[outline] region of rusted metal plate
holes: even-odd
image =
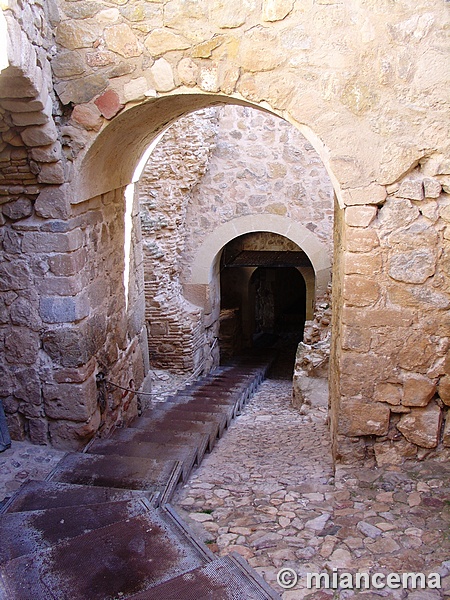
[[[207,424],[215,425],[218,429],[218,436],[221,437],[227,423],[226,417],[225,415],[206,412],[194,411],[188,411],[178,410],[176,405],[166,406],[159,409],[155,409],[151,414],[158,422],[166,419],[177,420],[200,422]]]
[[[209,437],[209,450],[212,449],[218,436],[219,429],[217,424],[213,422],[209,422],[181,419],[176,415],[166,413],[160,416],[153,418],[145,418],[141,417],[129,425],[144,432],[161,431],[199,433],[207,433]]]
[[[203,565],[208,559],[199,548],[179,530],[168,515],[161,511],[149,513],[110,525],[64,542],[43,551],[26,555],[11,561],[0,567],[1,580],[5,589],[5,597],[9,600],[87,600],[101,600],[119,598],[149,589],[173,577]]]
[[[271,589],[265,583],[255,572],[251,573],[242,567],[240,561],[231,555],[215,560],[188,573],[179,576],[154,588],[130,597],[128,600],[281,600],[280,596]]]
[[[197,459],[197,449],[186,445],[169,443],[163,444],[135,440],[126,442],[122,441],[118,444],[118,440],[114,436],[105,440],[98,440],[89,447],[89,454],[94,454],[132,456],[162,460],[177,460],[182,463],[183,481],[186,481]]]
[[[149,510],[149,505],[141,500],[131,500],[126,501],[48,509],[23,512],[13,512],[3,515],[0,521],[0,564],[23,555],[45,549],[66,539],[72,538],[114,523],[132,518]]]
[[[125,489],[146,490],[160,493],[162,502],[168,500],[181,477],[181,465],[178,461],[170,460],[143,459],[138,457],[128,456],[83,454],[77,453],[67,453],[47,479],[65,483],[109,487]]]
[[[209,435],[205,433],[197,432],[176,431],[164,430],[159,431],[140,429],[133,427],[129,427],[125,429],[118,429],[113,432],[112,437],[117,443],[132,441],[143,442],[148,442],[162,444],[182,444],[197,451],[197,463],[200,463],[209,445]]]
[[[39,510],[49,508],[98,504],[105,502],[113,502],[143,498],[147,498],[150,503],[154,504],[158,494],[112,488],[67,484],[54,481],[36,481],[30,480],[22,485],[5,508],[7,513],[13,512]]]

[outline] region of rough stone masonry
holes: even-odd
[[[70,448],[81,447],[95,432],[129,420],[137,411],[136,394],[99,386],[99,373],[128,389],[139,389],[148,368],[148,355],[143,264],[137,219],[133,220],[129,289],[125,298],[125,192],[142,155],[157,134],[183,114],[222,103],[262,108],[296,126],[318,152],[331,180],[335,193],[332,343],[330,357],[330,417],[334,456],[353,461],[373,447],[380,461],[395,461],[409,455],[420,457],[450,445],[449,394],[449,230],[448,41],[448,3],[441,0],[401,1],[270,0],[230,2],[180,0],[103,2],[11,0],[2,4],[1,23],[5,48],[0,62],[0,184],[2,256],[0,282],[1,396],[13,436]],[[217,286],[216,272],[205,268],[204,282],[190,281],[191,296],[200,308]],[[298,217],[289,217],[292,228],[299,227]],[[283,194],[275,204],[287,206]]]

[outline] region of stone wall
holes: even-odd
[[[150,357],[154,366],[191,371],[207,369],[218,360],[216,344],[221,295],[211,295],[207,314],[184,299],[182,285],[189,282],[192,262],[206,235],[213,233],[222,224],[244,215],[277,214],[299,221],[322,241],[330,257],[332,253],[333,190],[325,169],[314,149],[296,129],[284,121],[255,109],[227,106],[194,113],[177,121],[163,136],[152,153],[140,180],[141,225],[143,234],[145,262],[146,318],[148,324]]]
[[[260,3],[164,0],[159,2],[71,2],[18,4],[12,0],[2,12],[7,24],[7,60],[0,75],[2,208],[2,385],[12,430],[37,440],[48,440],[48,428],[63,425],[64,434],[54,433],[52,441],[74,446],[82,442],[86,424],[91,434],[106,396],[94,389],[91,370],[119,374],[138,386],[143,375],[142,335],[137,334],[139,318],[125,336],[108,328],[127,325],[123,295],[123,194],[146,147],[160,131],[183,114],[222,102],[257,106],[284,118],[306,135],[328,169],[339,203],[336,221],[333,293],[333,346],[331,356],[332,428],[336,455],[353,460],[373,445],[379,458],[413,453],[419,457],[436,445],[448,389],[448,242],[447,223],[449,139],[448,124],[448,3],[440,0],[414,2],[307,0],[264,0]],[[68,375],[71,393],[64,396],[66,381],[58,382],[56,400],[53,383],[71,354],[82,360]],[[115,315],[105,331],[92,325],[102,314]],[[133,404],[116,398],[111,409],[119,420],[121,409]],[[74,410],[83,383],[86,410]],[[137,353],[132,378],[127,370],[133,348]],[[52,418],[48,411],[65,405],[69,410]],[[102,295],[111,290],[112,297],[96,300],[95,289]],[[86,251],[86,264],[77,265]],[[444,191],[435,198],[438,183]]]
[[[343,351],[340,376],[341,401],[339,433],[353,439],[350,445],[341,441],[340,448],[346,459],[353,460],[357,454],[371,449],[380,464],[400,461],[407,457],[422,457],[431,450],[448,446],[449,420],[446,416],[448,401],[448,380],[450,284],[448,227],[450,202],[446,161],[425,160],[398,182],[388,187],[386,200],[377,205],[347,207],[344,214],[347,226],[343,261],[344,277],[344,305],[342,315],[342,345]],[[443,434],[442,423],[445,418],[446,424]]]

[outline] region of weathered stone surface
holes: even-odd
[[[367,306],[372,305],[380,298],[380,290],[377,283],[367,277],[355,275],[350,275],[345,278],[344,287],[344,299],[346,304],[352,306]]]
[[[88,104],[79,104],[74,107],[72,113],[72,120],[81,125],[88,131],[99,131],[103,123],[102,117],[100,112],[98,108],[94,105]]]
[[[100,35],[100,27],[93,21],[73,22],[75,21],[66,20],[59,24],[56,30],[56,39],[57,43],[70,50],[73,50],[92,47],[92,45]]]
[[[442,415],[442,411],[436,403],[430,402],[425,408],[412,408],[410,413],[402,416],[396,427],[405,437],[410,442],[424,448],[435,448],[438,443]]]
[[[401,182],[399,189],[396,194],[397,197],[409,199],[414,200],[424,200],[424,193],[423,184],[422,180],[416,180],[406,179]]]
[[[44,218],[65,219],[69,216],[70,210],[70,204],[68,200],[65,186],[58,187],[54,186],[50,186],[42,189],[35,203],[35,210],[37,215]]]
[[[263,10],[262,15],[264,21],[273,22],[282,20],[293,10],[294,4],[293,0],[263,0]]]
[[[192,86],[196,84],[199,68],[193,60],[189,58],[184,58],[177,64],[177,69],[178,75],[182,83],[189,86]]]
[[[102,115],[107,119],[111,119],[123,108],[123,104],[120,103],[120,99],[118,93],[112,89],[108,89],[100,96],[93,102],[97,107]]]
[[[5,337],[4,347],[5,357],[7,362],[19,365],[23,364],[28,365],[34,364],[37,359],[40,343],[39,336],[37,332],[31,330],[26,327],[13,327]]]
[[[364,188],[359,188],[344,190],[343,195],[346,206],[359,205],[378,205],[383,204],[387,195],[385,186],[382,186],[373,184]]]
[[[136,57],[143,53],[139,41],[131,28],[127,24],[123,23],[111,27],[107,27],[104,32],[105,41],[109,50],[117,53],[126,58]]]
[[[31,201],[27,197],[23,197],[7,204],[3,205],[2,210],[3,214],[7,217],[13,220],[16,220],[28,217],[32,214],[33,206]]]
[[[377,206],[350,206],[345,209],[345,223],[351,227],[368,227],[372,222],[375,218],[377,214]]]
[[[95,411],[97,403],[97,391],[95,381],[95,376],[91,375],[85,382],[78,384],[71,383],[47,384],[43,385],[43,395],[46,414],[53,419],[62,419],[72,421],[87,421]]]
[[[361,400],[343,400],[342,402],[339,420],[339,433],[349,436],[376,435],[386,435],[389,425],[390,411],[387,405],[376,402],[371,403]]]
[[[53,122],[50,122],[45,125],[27,128],[21,132],[21,136],[24,143],[29,146],[45,146],[51,144],[57,140],[58,134],[55,126]]]
[[[108,81],[104,75],[100,74],[93,74],[76,80],[64,81],[56,84],[55,89],[60,99],[63,104],[68,104],[71,102],[75,104],[81,104],[89,102],[91,100],[106,89],[108,85]]]
[[[66,297],[57,297],[41,298],[39,312],[43,321],[47,323],[69,323],[78,321],[85,317],[89,314],[89,305],[84,297],[74,297],[68,296]]]
[[[363,252],[369,252],[379,246],[379,239],[376,231],[369,229],[364,230],[355,228],[349,228],[346,232],[346,247],[348,251],[356,253]]]
[[[438,392],[439,396],[446,406],[450,406],[450,375],[444,375],[440,380],[438,386]]]
[[[269,71],[275,69],[282,61],[281,47],[276,51],[273,47],[275,36],[274,32],[262,27],[256,27],[251,29],[242,40],[239,53],[241,66],[246,70],[250,72]]]
[[[159,58],[153,65],[150,69],[151,74],[154,82],[154,86],[157,91],[164,92],[172,90],[175,86],[172,68],[169,62],[168,62],[163,58]]]
[[[433,178],[428,177],[423,179],[424,192],[425,198],[439,198],[441,193],[442,187],[439,181]]]
[[[12,262],[8,261],[2,261],[0,264],[0,291],[5,292],[12,290],[20,290],[28,288],[31,283],[31,271],[26,261],[16,261]]]
[[[138,77],[140,78],[133,79],[124,86],[123,95],[123,100],[125,103],[129,102],[133,102],[144,99],[148,95],[150,95],[150,91],[149,85],[145,77]]]
[[[447,412],[444,429],[443,436],[443,445],[447,447],[450,447],[450,412]]]
[[[31,149],[31,156],[34,161],[47,163],[47,162],[51,163],[60,160],[62,155],[62,149],[61,144],[58,140],[54,143],[46,146],[35,147]]]
[[[374,399],[378,402],[385,402],[391,405],[400,405],[403,395],[401,387],[399,384],[397,384],[386,382],[382,382],[377,384],[375,390]]]
[[[391,256],[389,268],[389,275],[397,281],[402,281],[406,283],[423,283],[434,274],[436,267],[436,256],[433,250],[429,250],[422,248],[409,252],[404,252]]]
[[[368,254],[360,252],[359,253],[353,252],[345,252],[344,257],[344,270],[346,274],[365,275],[374,275],[380,272],[382,265],[382,257],[380,253],[372,253]]]
[[[397,198],[388,198],[386,202],[379,211],[379,215],[378,217],[380,228],[383,232],[385,234],[396,229],[404,228],[414,222],[420,215],[419,209],[415,206],[409,200]]]
[[[52,184],[62,184],[66,181],[66,177],[64,165],[61,160],[57,162],[47,163],[41,164],[39,173],[37,178],[39,183]]]
[[[82,55],[78,52],[62,52],[53,57],[51,64],[55,76],[59,78],[68,78],[83,74],[86,70],[86,65]]]
[[[177,50],[184,50],[190,47],[190,42],[181,36],[176,34],[169,29],[154,29],[146,38],[144,43],[146,47],[153,56],[160,56],[170,51]]]
[[[403,397],[402,404],[405,406],[418,406],[422,407],[427,405],[436,393],[436,383],[427,377],[419,374],[411,374],[406,376],[405,375],[403,386]]]

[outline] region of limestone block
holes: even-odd
[[[101,420],[100,410],[96,410],[90,418],[85,422],[80,423],[71,421],[61,420],[55,421],[51,420],[48,424],[50,437],[54,446],[60,449],[77,451],[82,449],[99,428]]]
[[[198,80],[199,87],[203,90],[207,92],[218,92],[220,88],[219,81],[218,65],[212,64],[204,66],[200,70]]]
[[[376,384],[374,398],[378,402],[385,402],[391,405],[395,406],[400,405],[403,396],[401,386],[397,384],[393,383],[385,382],[381,382]]]
[[[95,411],[97,403],[97,391],[94,373],[85,382],[77,384],[73,383],[64,383],[44,384],[43,389],[44,402],[46,415],[53,419],[65,419],[71,421],[87,421]]]
[[[408,286],[400,285],[388,285],[388,295],[391,302],[397,305],[414,307],[418,308],[437,309],[446,309],[450,307],[450,299],[448,294],[437,291],[431,286],[421,285],[412,286],[410,283]]]
[[[343,293],[345,304],[352,306],[367,306],[372,305],[380,298],[380,287],[373,279],[356,275],[347,275],[344,280]]]
[[[439,396],[445,405],[450,406],[450,375],[444,375],[440,380],[438,386],[438,392]]]
[[[52,144],[45,146],[33,147],[30,153],[33,160],[37,162],[51,163],[60,160],[62,155],[62,147],[60,142],[57,141]]]
[[[405,406],[417,406],[422,407],[427,405],[436,393],[436,384],[427,377],[420,374],[409,374],[405,376],[403,386],[403,397],[402,404]]]
[[[368,227],[372,222],[375,218],[377,214],[377,206],[350,206],[345,209],[345,220],[346,224],[352,227]]]
[[[20,290],[27,289],[31,284],[32,278],[30,268],[26,262],[17,260],[13,262],[5,261],[0,262],[0,292],[4,292],[12,290]]]
[[[379,239],[376,231],[372,230],[366,230],[349,228],[345,233],[345,238],[346,242],[345,245],[347,250],[354,253],[361,252],[369,252],[379,246]]]
[[[441,424],[442,412],[439,406],[435,402],[430,402],[427,407],[416,408],[412,408],[410,413],[403,415],[397,425],[397,429],[401,432],[408,441],[421,447],[426,448],[435,448],[438,443]]]
[[[342,319],[345,324],[353,325],[357,322],[359,327],[408,327],[412,324],[414,317],[414,311],[410,309],[395,309],[391,308],[381,309],[360,309],[352,307],[345,307],[342,312]]]
[[[21,127],[27,127],[35,125],[41,125],[46,123],[49,121],[49,117],[46,113],[42,111],[38,112],[24,112],[14,113],[11,115],[14,125]]]
[[[136,57],[142,55],[142,49],[138,40],[132,29],[127,24],[124,23],[108,27],[104,31],[104,36],[108,49],[121,55],[126,58]]]
[[[16,220],[28,217],[32,214],[33,206],[31,201],[27,197],[23,197],[11,202],[3,205],[2,210],[3,214],[7,217],[13,220]]]
[[[42,319],[45,323],[69,323],[79,321],[88,315],[90,309],[89,304],[84,296],[78,297],[67,296],[63,297],[44,297],[40,299],[39,308],[39,312]]]
[[[100,96],[93,102],[97,107],[102,115],[107,119],[111,119],[123,108],[123,104],[121,104],[119,96],[116,91],[112,89],[108,89]]]
[[[443,445],[446,447],[450,447],[450,411],[447,411],[447,412],[443,434]]]
[[[95,21],[89,20],[91,21],[84,20],[81,22],[67,20],[60,23],[56,29],[56,40],[58,44],[70,50],[93,47],[92,46],[99,36],[101,30],[99,25]]]
[[[60,99],[63,104],[68,104],[71,102],[75,104],[81,104],[89,102],[91,100],[106,89],[108,85],[108,81],[104,75],[100,74],[93,74],[74,80],[66,81],[55,84],[55,89]]]
[[[425,198],[439,198],[441,193],[442,187],[439,181],[431,177],[423,178],[424,194]]]
[[[172,68],[169,62],[168,62],[163,58],[159,58],[153,65],[150,69],[150,71],[154,81],[154,86],[157,91],[163,92],[172,90],[175,86]]]
[[[28,146],[46,146],[56,141],[58,137],[58,134],[54,122],[51,121],[41,126],[28,127],[20,133],[24,143]]]
[[[51,64],[53,72],[57,78],[68,78],[83,74],[86,70],[86,64],[81,53],[74,51],[70,52],[61,52],[56,54],[52,59]]]
[[[158,28],[153,30],[146,38],[144,44],[148,51],[154,56],[160,56],[170,51],[188,49],[192,44],[182,36],[175,33],[169,29]]]
[[[262,15],[263,20],[269,22],[273,22],[282,20],[293,10],[294,4],[294,0],[263,0],[263,4]]]
[[[450,159],[444,159],[439,165],[437,170],[437,174],[440,175],[450,175]]]
[[[412,459],[416,456],[417,448],[414,444],[409,443],[406,439],[401,439],[393,441],[392,440],[380,442],[375,442],[374,447],[375,458],[378,467],[403,464],[405,460]]]
[[[339,433],[350,437],[368,435],[386,435],[388,431],[389,425],[390,411],[387,405],[376,402],[371,403],[361,400],[343,400],[341,402],[341,409],[339,417]]]
[[[392,230],[403,228],[414,222],[420,215],[420,210],[409,201],[411,200],[396,198],[388,198],[386,202],[380,210],[378,220],[381,228],[383,232],[394,231]]]
[[[83,245],[84,239],[83,233],[79,228],[65,233],[58,233],[29,231],[25,232],[23,239],[22,248],[24,252],[37,253],[60,252],[70,252],[78,249]]]
[[[49,163],[44,163],[40,165],[40,170],[37,178],[39,183],[54,184],[62,184],[66,181],[64,165],[62,161],[55,162]]]
[[[64,367],[78,367],[87,363],[90,357],[88,351],[88,346],[86,333],[81,327],[63,326],[53,330],[49,330],[44,333],[42,338],[44,350],[55,363]]]
[[[244,70],[252,72],[269,71],[274,69],[279,66],[283,59],[283,55],[278,36],[267,28],[256,27],[249,30],[242,39],[239,54],[240,62]]]
[[[29,435],[31,443],[40,445],[44,445],[48,444],[48,424],[46,420],[42,418],[33,418],[28,420],[28,425]]]
[[[386,188],[383,186],[372,184],[363,188],[358,188],[343,190],[343,196],[346,206],[357,205],[379,205],[384,203],[387,195]]]
[[[114,53],[110,51],[97,49],[96,51],[92,52],[88,52],[86,55],[86,62],[88,66],[96,68],[99,67],[103,67],[111,65],[117,63],[117,57]]]
[[[81,125],[88,131],[99,131],[103,123],[103,119],[99,110],[95,105],[89,104],[82,104],[80,105],[76,105],[73,110],[71,116],[72,120]]]
[[[249,13],[251,5],[248,0],[242,0],[238,3],[231,3],[226,0],[219,0],[211,4],[210,13],[210,20],[219,27],[225,29],[230,29],[239,27],[244,24]]]
[[[199,44],[192,48],[191,53],[190,52],[192,58],[210,58],[212,54],[213,50],[217,48],[222,45],[227,38],[223,35],[216,35],[211,39],[206,41]]]
[[[367,253],[344,252],[344,270],[345,274],[364,275],[373,275],[380,272],[382,265],[382,257],[380,253],[373,253],[365,254]]]
[[[20,365],[30,365],[35,363],[37,359],[40,345],[39,334],[36,332],[31,330],[27,327],[12,327],[5,336],[4,349],[4,354],[7,362]]]
[[[342,329],[342,348],[349,350],[353,350],[357,352],[368,352],[371,344],[371,333],[370,329],[344,325]]]
[[[189,58],[184,58],[177,64],[177,71],[181,82],[185,85],[191,86],[196,85],[199,68],[193,60]]]
[[[149,89],[149,85],[145,77],[139,77],[132,80],[124,85],[123,96],[123,100],[125,103],[130,102],[141,100],[145,98],[147,93]]]
[[[65,219],[69,216],[70,208],[70,204],[66,192],[65,186],[51,186],[42,188],[35,203],[35,210],[37,215],[44,218],[61,219]]]
[[[434,275],[436,268],[436,256],[433,249],[422,248],[407,252],[397,253],[391,256],[389,264],[389,275],[393,280],[409,283],[419,284],[424,283],[430,277]]]
[[[414,200],[423,200],[425,196],[424,195],[424,190],[422,180],[405,179],[407,180],[402,181],[398,190],[396,194],[397,197],[409,199]]]

